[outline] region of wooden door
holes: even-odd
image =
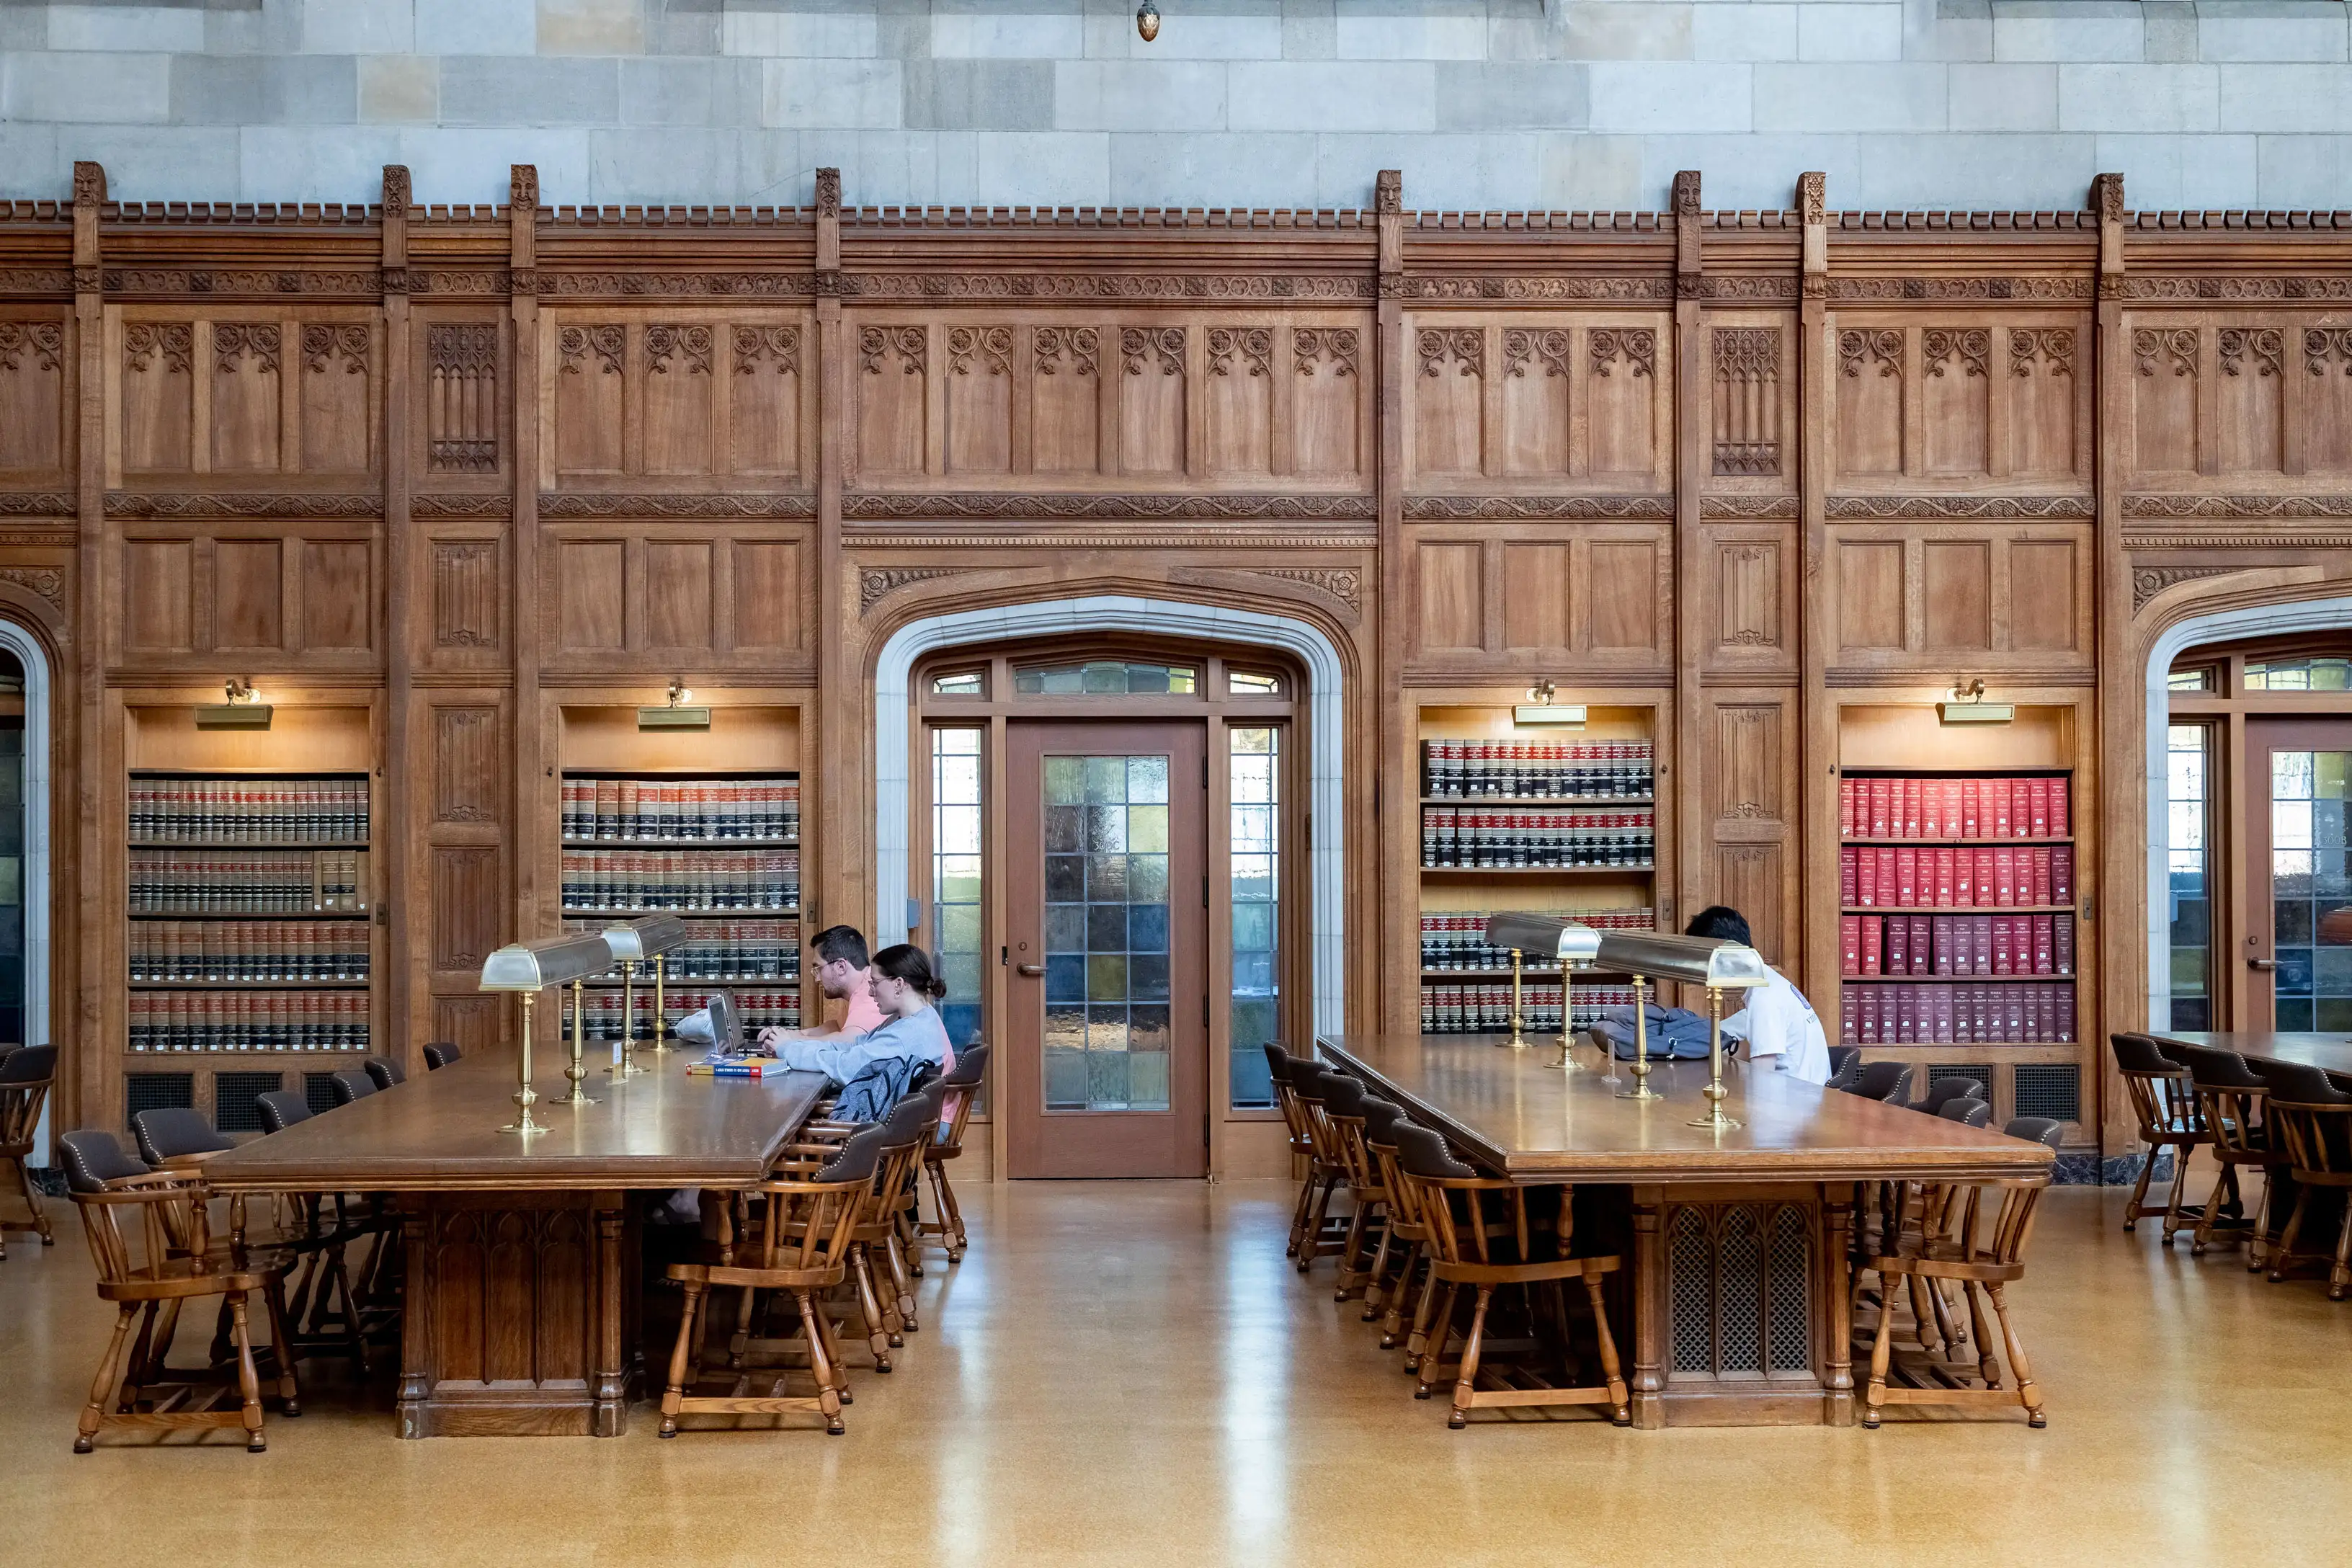
[[[1009,727],[1006,864],[1009,1000],[1003,1103],[1008,1121],[1008,1173],[1014,1177],[1198,1177],[1205,1173],[1207,1145],[1205,729],[1198,723],[1013,722]]]
[[[2352,720],[2252,720],[2247,725],[2244,871],[2246,881],[2242,1026],[2250,1029],[2352,1031],[2352,837],[2347,837],[2347,806],[2352,805]]]

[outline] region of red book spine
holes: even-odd
[[[1933,918],[1930,941],[1933,958],[1933,973],[1938,975],[1948,975],[1955,973],[1954,931],[1954,916],[1937,915]]]
[[[2063,837],[2071,834],[2070,780],[2061,777],[2049,780],[2049,832],[2051,837]]]
[[[1840,1001],[1841,1044],[1856,1045],[1860,1044],[1858,1017],[1859,1008],[1857,991],[1852,987],[1842,990]]]
[[[2053,897],[2053,852],[2051,847],[2036,847],[2031,853],[2031,879],[2030,902],[2038,905],[2048,905],[2056,901]]]
[[[1850,908],[1859,906],[1860,900],[1858,850],[1850,847],[1841,847],[1839,858],[1841,889],[1840,895],[1842,906]]]
[[[1987,836],[2000,840],[2014,837],[2013,821],[2012,781],[2006,779],[1987,779],[1984,787],[1990,796],[1990,821]]]
[[[1874,850],[1876,880],[1878,901],[1881,906],[1895,906],[1898,901],[1898,890],[1896,852],[1894,848],[1881,847]]]
[[[1842,777],[1840,781],[1839,797],[1840,805],[1840,836],[1842,839],[1849,839],[1856,836],[1855,818],[1855,780],[1851,777]]]
[[[1954,907],[1965,909],[1976,907],[1978,900],[1976,890],[1976,868],[1979,850],[1966,847],[1955,851]]]
[[[1934,901],[1935,907],[1947,909],[1954,907],[1956,902],[1955,885],[1956,852],[1951,847],[1939,847],[1935,851]]]
[[[2039,838],[2050,837],[2050,780],[2039,777],[2028,781],[2028,798],[2029,837]]]
[[[1880,1001],[1881,987],[1859,988],[1858,1001],[1859,1025],[1859,1043],[1865,1046],[1879,1044]]]
[[[1894,1043],[1902,1044],[1913,1043],[1916,1039],[1916,1001],[1917,994],[1916,988],[1905,987],[1895,993],[1895,1022]]]
[[[1868,781],[1870,804],[1867,837],[1878,838],[1891,837],[1889,826],[1890,813],[1890,779],[1874,778]]]
[[[1962,828],[1961,837],[1970,838],[1981,837],[1980,823],[1981,782],[1971,777],[1960,782],[1962,806]]]
[[[1991,919],[1992,974],[2009,975],[2016,973],[2013,921],[2010,917],[1996,916]]]
[[[1963,782],[1957,779],[1942,781],[1943,813],[1945,824],[1944,837],[1958,838],[1966,837],[1963,808]]]
[[[1996,907],[2012,907],[2018,901],[2016,896],[2017,886],[2014,851],[2004,847],[1994,850],[1993,902]]]
[[[2071,983],[2055,987],[2054,1009],[2055,1013],[2053,1036],[2057,1043],[2074,1043],[2076,1037],[2074,1003],[2075,988]]]
[[[1954,1018],[1953,997],[1955,988],[1948,984],[1934,987],[1936,1017],[1935,1031],[1935,1043],[1945,1044],[1954,1043]]]
[[[2032,972],[2039,975],[2053,974],[2053,917],[2047,915],[2031,916]]]
[[[2058,846],[2052,850],[2052,903],[2061,905],[2070,905],[2074,901],[2074,848],[2070,846]]]
[[[2053,917],[2052,946],[2053,972],[2059,975],[2074,974],[2074,920],[2071,915],[2060,914]]]
[[[1866,975],[1874,975],[1882,973],[1884,921],[1879,916],[1859,917],[1859,966],[1856,973]]]
[[[1845,975],[1857,975],[1861,973],[1861,941],[1860,929],[1862,917],[1855,915],[1843,915],[1840,920],[1842,973]]]
[[[1895,850],[1895,903],[1897,907],[1916,907],[1920,901],[1918,896],[1918,850],[1906,847]]]
[[[1876,900],[1875,852],[1866,849],[1849,849],[1843,852],[1854,858],[1856,868],[1856,883],[1853,902],[1860,907],[1875,907]]]
[[[1897,916],[1887,919],[1884,954],[1884,972],[1889,974],[1905,975],[1910,973],[1909,921],[1904,917]]]
[[[1911,961],[1910,973],[1916,975],[1932,974],[1932,918],[1924,914],[1909,917],[1909,943]]]
[[[1920,795],[1922,781],[1915,778],[1907,778],[1901,781],[1903,808],[1901,825],[1898,837],[1914,839],[1922,837],[1921,826]]]
[[[1972,940],[1972,973],[1977,975],[1990,975],[1992,972],[1992,931],[1995,916],[1980,916],[1976,918]]]

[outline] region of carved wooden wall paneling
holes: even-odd
[[[1658,346],[1671,341],[1670,318],[1661,314],[1516,312],[1416,312],[1407,318],[1405,459],[1408,481],[1417,491],[1555,491],[1563,480],[1594,493],[1669,489],[1674,407],[1672,361]],[[1780,417],[1776,391],[1772,416]]]
[[[2084,524],[1942,524],[1905,528],[1876,524],[1834,524],[1830,531],[1832,619],[1837,664],[1949,672],[1957,658],[1990,670],[2007,665],[2037,669],[2090,664],[2093,653],[2091,531]]]
[[[779,661],[796,666],[811,654],[805,593],[811,585],[806,530],[754,524],[730,525],[646,523],[584,527],[568,522],[545,528],[540,591],[545,654],[551,671],[604,672],[637,655],[648,670],[674,671],[682,658],[697,668],[773,670]]]
[[[1836,388],[1829,403],[1832,489],[1858,491],[2015,488],[2032,489],[2087,489],[2092,478],[2090,319],[2080,312],[1918,312],[1840,310],[1828,313]]]
[[[814,329],[803,314],[719,312],[704,309],[659,310],[612,308],[545,311],[541,324],[541,488],[611,488],[631,483],[703,487],[745,479],[803,487],[814,471],[815,384],[805,346]]]
[[[74,426],[69,415],[77,366],[73,322],[55,310],[13,310],[0,313],[0,479],[28,484],[59,481],[72,462]]]
[[[1707,860],[1702,897],[1739,909],[1748,917],[1758,945],[1770,962],[1793,966],[1798,954],[1801,898],[1801,860],[1797,851],[1798,725],[1797,696],[1792,689],[1732,690],[1711,689],[1706,692],[1707,722],[1702,731],[1705,759],[1700,816]]]
[[[228,482],[332,481],[339,477],[362,483],[378,468],[382,388],[382,328],[374,314],[349,307],[318,308],[298,316],[224,303],[208,310],[122,307],[110,310],[112,399],[108,466],[110,485],[209,475]]]
[[[1607,523],[1580,526],[1514,523],[1467,529],[1455,525],[1408,525],[1404,532],[1413,593],[1406,652],[1412,678],[1457,679],[1485,667],[1520,672],[1579,667],[1590,672],[1656,679],[1670,662],[1670,542],[1664,525]]]
[[[240,673],[269,668],[367,671],[378,669],[377,633],[382,595],[376,542],[367,523],[255,520],[205,526],[150,522],[123,523],[116,557],[121,616],[109,626],[115,662],[134,665],[177,662],[173,655],[233,654]]]

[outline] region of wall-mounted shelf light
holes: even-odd
[[[679,680],[673,680],[668,690],[667,707],[641,707],[636,710],[639,730],[660,730],[710,729],[711,710],[708,706],[688,706],[694,693]]]
[[[1957,678],[1946,699],[1937,704],[1940,721],[1945,724],[2006,724],[2015,721],[2014,704],[1984,701],[1985,685],[1981,678],[1965,680]]]
[[[199,729],[269,729],[275,710],[272,706],[261,701],[259,693],[243,678],[232,678],[226,684],[224,704],[199,706],[194,709],[194,723]]]
[[[1556,705],[1553,700],[1557,689],[1548,678],[1528,689],[1527,694],[1533,702],[1514,707],[1514,721],[1516,724],[1580,728],[1587,722],[1587,708],[1582,705]]]

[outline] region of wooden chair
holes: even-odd
[[[1931,1081],[1925,1098],[1912,1105],[1911,1109],[1928,1114],[1937,1114],[1947,1103],[1957,1099],[1984,1100],[1984,1088],[1976,1079],[1966,1077],[1949,1077]]]
[[[1896,1183],[1904,1205],[1918,1204],[1916,1243],[1911,1242],[1913,1215],[1899,1214],[1864,1263],[1881,1281],[1862,1425],[1875,1430],[1886,1405],[2020,1405],[2033,1427],[2046,1426],[2041,1394],[2008,1313],[2004,1288],[2023,1275],[2022,1257],[2046,1176],[1917,1188]],[[1940,1302],[1937,1286],[1955,1281],[1965,1293],[1978,1355],[1974,1368],[1935,1356],[1926,1344],[1928,1323],[1913,1309],[1922,1331],[1922,1362],[1912,1367],[1898,1366],[1893,1356],[1897,1281],[1926,1284],[1929,1295]],[[2000,1329],[2011,1386],[2004,1387],[1979,1293],[1990,1300]],[[1955,1349],[1958,1336],[1948,1330],[1941,1335],[1948,1353]],[[1864,1298],[1855,1292],[1857,1316]]]
[[[1267,1042],[1263,1047],[1268,1062],[1276,1102],[1287,1129],[1293,1172],[1299,1172],[1305,1163],[1285,1257],[1295,1257],[1304,1235],[1316,1188],[1313,1168],[1314,1146],[1304,1110],[1290,1080],[1294,1058],[1280,1044]]]
[[[149,1172],[125,1155],[109,1133],[78,1131],[63,1136],[69,1190],[82,1218],[97,1270],[100,1299],[118,1303],[117,1321],[79,1424],[75,1452],[90,1453],[99,1432],[111,1426],[180,1428],[244,1427],[249,1452],[265,1451],[260,1382],[249,1333],[248,1300],[257,1294],[268,1317],[278,1364],[277,1387],[286,1415],[299,1415],[299,1394],[279,1302],[282,1270],[274,1264],[225,1255],[209,1236],[209,1194],[200,1174],[182,1170]],[[213,1408],[226,1384],[156,1374],[169,1348],[168,1331],[156,1335],[159,1312],[208,1296],[222,1296],[230,1317],[239,1409]],[[132,1321],[144,1314],[137,1342],[125,1353]]]
[[[1911,1065],[1894,1061],[1877,1061],[1862,1066],[1850,1083],[1835,1085],[1846,1092],[1892,1104],[1907,1105],[1914,1069]]]
[[[331,1089],[337,1109],[377,1092],[377,1085],[372,1075],[364,1070],[345,1070],[333,1073],[331,1077]]]
[[[1335,1132],[1325,1116],[1322,1100],[1327,1071],[1318,1062],[1294,1057],[1288,1060],[1288,1080],[1310,1143],[1309,1199],[1306,1219],[1293,1253],[1299,1273],[1307,1272],[1318,1258],[1338,1254],[1349,1225],[1344,1216],[1335,1222],[1328,1213],[1333,1197],[1348,1178]]]
[[[1362,1321],[1375,1321],[1400,1313],[1397,1302],[1417,1275],[1423,1260],[1417,1248],[1423,1239],[1416,1226],[1406,1224],[1393,1171],[1393,1127],[1399,1120],[1409,1120],[1402,1107],[1368,1093],[1361,1103],[1360,1141],[1364,1159],[1381,1194],[1383,1223],[1364,1284]],[[1401,1264],[1402,1271],[1392,1289],[1388,1280],[1391,1258]],[[1385,1331],[1382,1348],[1391,1348]]]
[[[294,1273],[286,1296],[286,1317],[298,1354],[338,1353],[350,1357],[364,1376],[369,1373],[368,1332],[391,1327],[389,1321],[372,1321],[354,1292],[348,1263],[349,1249],[374,1235],[380,1247],[386,1227],[397,1222],[385,1215],[362,1217],[352,1214],[347,1195],[341,1193],[287,1193],[274,1195],[284,1211],[278,1228],[278,1244]],[[275,1134],[314,1115],[301,1091],[277,1089],[256,1097],[266,1133]]]
[[[2254,1064],[2268,1084],[2267,1117],[2288,1158],[2295,1200],[2270,1258],[2269,1279],[2277,1283],[2297,1258],[2295,1247],[2317,1194],[2332,1193],[2341,1210],[2336,1243],[2330,1260],[2328,1298],[2341,1301],[2352,1293],[2352,1095],[2342,1091],[2326,1071],[2307,1065],[2265,1060]]]
[[[1862,1051],[1859,1046],[1833,1045],[1827,1047],[1832,1079],[1835,1079],[1853,1070],[1858,1070],[1861,1062]]]
[[[1992,1112],[1992,1107],[1983,1100],[1970,1096],[1955,1096],[1941,1104],[1934,1113],[1940,1119],[1956,1121],[1969,1128],[1982,1129],[1990,1127]]]
[[[23,1220],[0,1217],[0,1260],[5,1260],[5,1234],[10,1230],[37,1234],[44,1247],[54,1246],[54,1236],[26,1162],[34,1152],[43,1108],[54,1081],[57,1047],[53,1046],[21,1047],[0,1059],[0,1164],[11,1173],[26,1215]]]
[[[1373,1271],[1366,1250],[1381,1240],[1370,1232],[1376,1219],[1384,1233],[1388,1196],[1378,1164],[1366,1147],[1364,1108],[1369,1096],[1362,1083],[1349,1076],[1326,1070],[1324,1077],[1322,1110],[1341,1165],[1351,1205],[1348,1226],[1338,1253],[1339,1266],[1334,1300],[1343,1301],[1367,1292]]]
[[[373,1056],[364,1059],[362,1068],[378,1090],[388,1089],[405,1081],[404,1068],[396,1061],[391,1058]]]
[[[2274,1173],[2285,1171],[2286,1162],[2263,1120],[2267,1081],[2235,1052],[2170,1042],[2166,1051],[2189,1069],[2203,1122],[2221,1169],[2192,1237],[2192,1256],[2202,1256],[2217,1233],[2228,1239],[2242,1237],[2247,1241],[2249,1271],[2263,1268],[2268,1241]],[[2238,1173],[2242,1168],[2261,1171],[2264,1181],[2260,1201],[2248,1211]]]
[[[438,1070],[462,1058],[462,1053],[457,1044],[447,1042],[428,1042],[423,1048],[423,1055],[428,1070]]]
[[[2125,1211],[2122,1229],[2134,1232],[2138,1219],[2152,1215],[2163,1215],[2162,1238],[2167,1247],[2191,1218],[2201,1218],[2202,1210],[2184,1207],[2181,1201],[2192,1150],[2210,1142],[2190,1073],[2153,1036],[2118,1031],[2111,1035],[2111,1049],[2138,1123],[2138,1138],[2147,1151]],[[2159,1157],[2166,1147],[2174,1150],[2174,1170],[2168,1199],[2160,1206],[2145,1201]]]
[[[1460,1430],[1475,1407],[1607,1405],[1616,1425],[1630,1425],[1629,1401],[1601,1289],[1601,1278],[1622,1268],[1621,1257],[1572,1258],[1572,1192],[1557,1186],[1559,1208],[1553,1237],[1557,1256],[1540,1258],[1528,1211],[1528,1186],[1485,1176],[1452,1156],[1438,1134],[1412,1124],[1394,1125],[1399,1181],[1412,1190],[1429,1240],[1432,1279],[1444,1289],[1444,1300],[1433,1321],[1430,1349],[1422,1359],[1417,1397],[1428,1396],[1440,1372],[1459,1292],[1475,1290],[1475,1302],[1454,1380],[1449,1426]],[[1482,1367],[1489,1311],[1498,1288],[1543,1286],[1567,1360],[1575,1359],[1562,1287],[1569,1280],[1581,1280],[1590,1303],[1602,1381],[1591,1385],[1547,1386],[1528,1368]],[[1490,1196],[1509,1207],[1514,1258],[1499,1258],[1482,1206]]]
[[[940,1136],[922,1151],[922,1169],[931,1186],[936,1221],[918,1221],[918,1236],[939,1238],[934,1243],[946,1250],[950,1262],[958,1262],[968,1247],[968,1237],[959,1205],[945,1170],[945,1163],[960,1158],[966,1127],[984,1081],[991,1047],[976,1041],[957,1053],[955,1068],[937,1081],[946,1092]]]
[[[890,1132],[877,1125],[851,1137],[818,1169],[798,1177],[762,1182],[753,1191],[764,1199],[755,1250],[746,1258],[731,1255],[719,1263],[671,1264],[666,1274],[684,1288],[685,1303],[673,1351],[658,1436],[677,1436],[679,1416],[691,1414],[778,1414],[810,1410],[823,1415],[829,1435],[843,1434],[846,1384],[833,1325],[819,1299],[845,1280],[853,1233],[876,1207],[880,1159]],[[775,1292],[790,1300],[798,1313],[815,1394],[787,1396],[785,1370],[731,1366],[719,1375],[730,1384],[725,1394],[691,1394],[705,1374],[696,1352],[698,1321],[709,1290],[721,1286]],[[752,1394],[751,1384],[771,1371],[773,1374],[767,1394]]]

